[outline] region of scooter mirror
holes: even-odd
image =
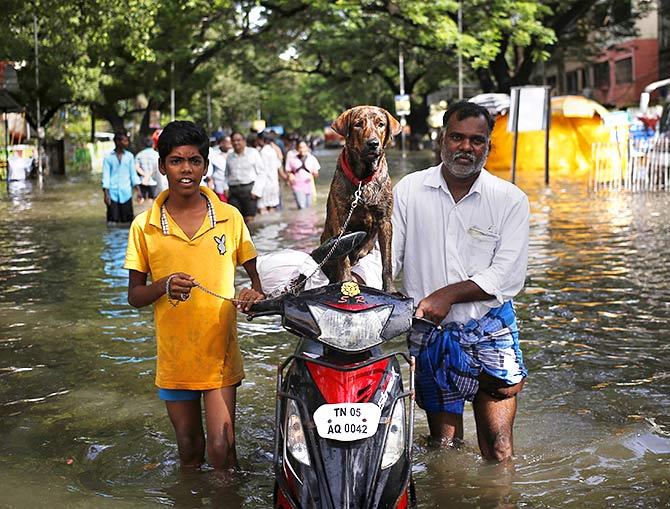
[[[339,240],[337,236],[330,238],[309,254],[317,263],[321,263],[327,258],[330,260],[335,260],[346,256],[363,243],[367,235],[365,232],[356,231],[343,234]]]

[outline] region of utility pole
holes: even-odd
[[[458,10],[458,34],[459,38],[458,59],[458,99],[461,100],[463,99],[463,64],[461,47],[462,23],[462,2],[460,0]]]
[[[41,186],[43,172],[41,152],[41,142],[44,132],[44,131],[41,125],[41,108],[39,88],[39,55],[38,32],[38,22],[36,12],[33,17],[34,33],[35,70],[36,109],[37,138],[37,151],[38,173],[38,179]]]
[[[174,70],[175,68],[174,61],[171,61],[171,65],[170,82],[171,86],[170,95],[170,99],[171,103],[170,108],[171,121],[175,121],[175,100],[174,77]]]
[[[404,79],[404,58],[403,53],[401,48],[399,51],[399,84],[400,88],[399,92],[400,96],[405,96]],[[401,132],[401,147],[402,159],[407,157],[406,151],[405,134],[405,129],[406,121],[404,112],[400,114]]]
[[[207,91],[207,127],[208,133],[212,133],[212,112],[211,95],[211,91],[209,88]]]

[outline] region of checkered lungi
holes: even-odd
[[[527,375],[518,341],[518,329],[512,301],[507,301],[502,306],[490,310],[485,316],[478,320],[473,319],[465,324],[451,322],[442,327],[428,326],[426,322],[416,323],[408,336],[409,353],[415,356],[417,361],[416,378],[417,404],[428,412],[443,412],[463,414],[465,401],[473,400],[479,388],[478,376],[483,372],[510,385],[518,383]]]

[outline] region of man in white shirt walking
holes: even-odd
[[[527,374],[519,347],[517,326],[512,300],[523,288],[527,263],[529,228],[529,204],[526,195],[514,185],[490,174],[483,167],[489,152],[493,122],[486,108],[464,101],[451,105],[445,114],[441,142],[441,164],[406,176],[394,188],[393,234],[394,272],[401,272],[404,289],[418,304],[416,316],[440,325],[438,329],[423,321],[410,337],[410,352],[417,357],[417,403],[426,411],[431,436],[448,445],[458,444],[463,438],[463,412],[465,400],[472,401],[480,450],[485,459],[503,461],[513,456],[512,430],[517,407],[516,395],[521,389]],[[373,286],[381,265],[370,254],[353,271]]]
[[[153,146],[153,139],[149,137],[145,139],[145,148],[138,153],[135,157],[136,169],[137,173],[141,176],[140,190],[142,198],[154,200],[165,188],[160,178],[159,163],[159,155]]]
[[[233,151],[227,155],[225,172],[224,193],[228,199],[228,203],[236,207],[242,214],[247,224],[252,222],[257,212],[257,200],[262,194],[262,189],[258,186],[254,187],[254,184],[264,172],[263,164],[260,154],[256,149],[247,147],[245,138],[241,133],[235,132],[231,136]]]

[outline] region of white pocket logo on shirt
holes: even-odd
[[[220,255],[224,255],[226,252],[226,248],[225,239],[226,241],[225,234],[224,236],[223,234],[219,237],[214,236],[214,241],[216,242],[218,250]]]

